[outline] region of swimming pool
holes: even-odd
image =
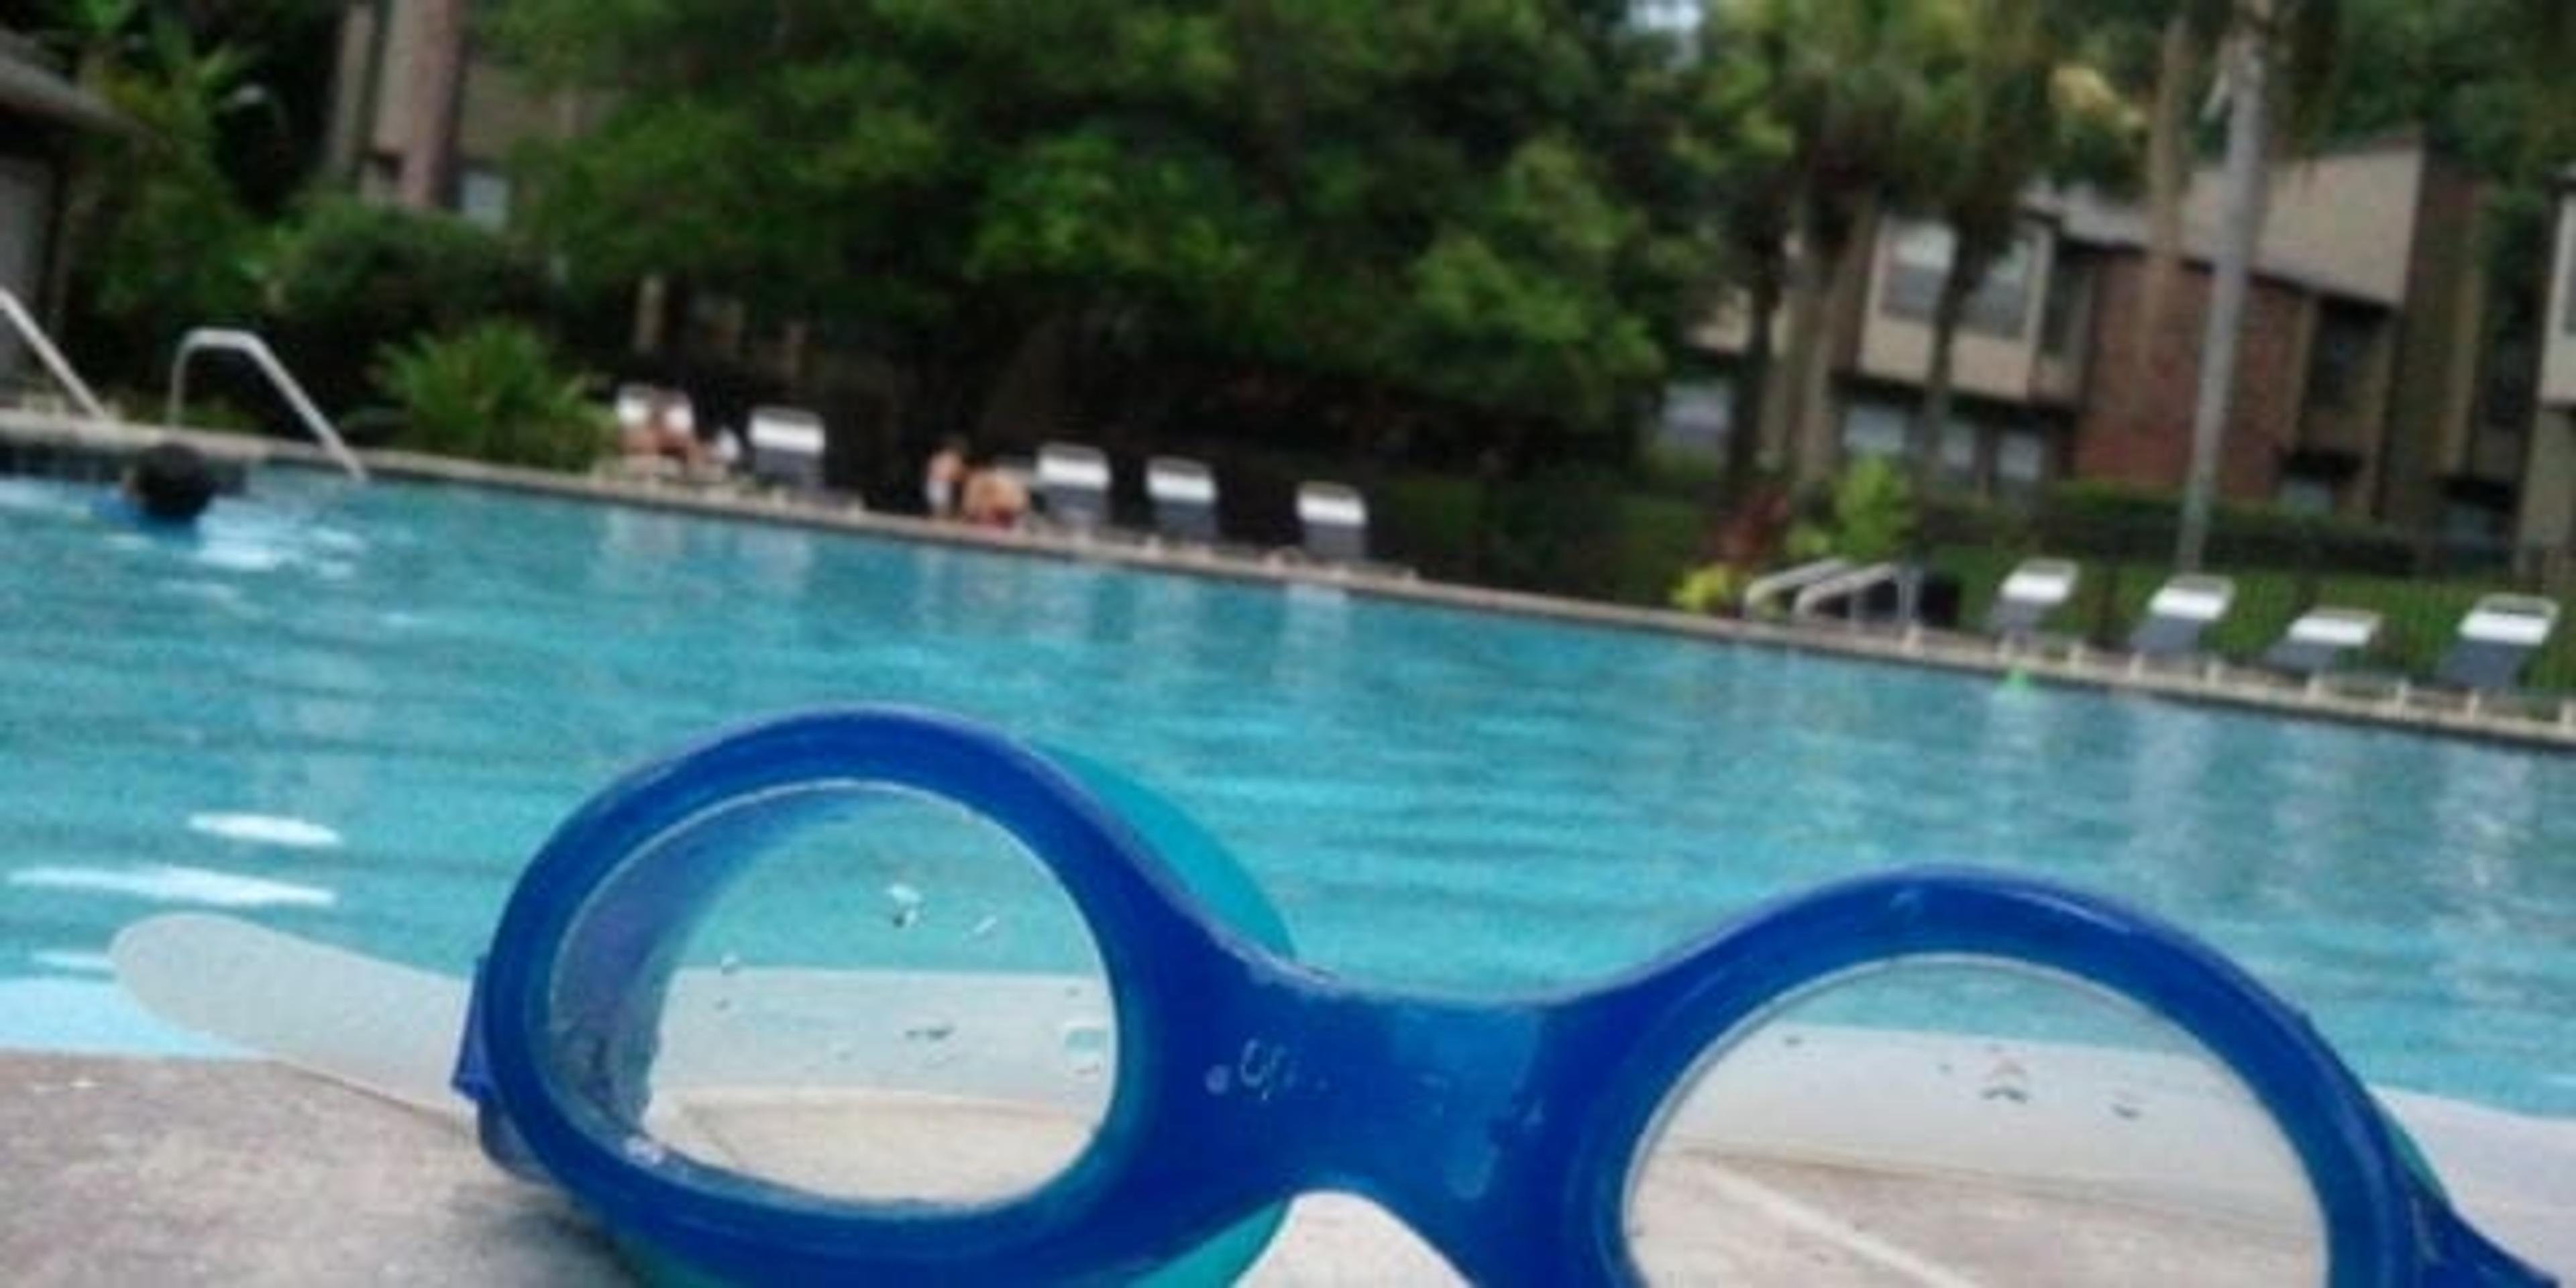
[[[191,541],[159,540],[93,520],[83,491],[0,479],[0,762],[0,972],[20,999],[68,998],[105,980],[104,944],[126,921],[173,906],[218,906],[292,932],[460,973],[478,950],[522,860],[565,813],[625,764],[744,717],[824,702],[895,701],[953,709],[1120,764],[1170,794],[1232,845],[1284,909],[1306,958],[1372,980],[1486,991],[1594,976],[1642,959],[1737,909],[1832,876],[1914,861],[1970,862],[2047,873],[2136,900],[2213,939],[2310,1012],[2368,1079],[2556,1115],[2576,1106],[2576,758],[1830,659],[1289,590],[448,487],[388,484],[361,490],[295,471],[268,471]],[[83,1034],[21,1003],[0,1038],[66,1045],[149,1043],[142,1033]]]

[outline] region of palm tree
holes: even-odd
[[[1925,169],[1916,185],[1925,195],[1925,213],[1939,217],[1952,236],[1952,253],[1933,305],[1932,349],[1923,398],[1908,438],[1918,494],[1932,488],[1938,477],[1939,446],[1951,415],[1954,341],[1968,302],[2019,238],[2024,191],[2037,177],[2078,177],[2111,186],[2125,185],[2134,167],[2134,113],[2099,74],[2070,60],[2081,34],[2066,20],[2066,7],[2043,0],[1973,0],[1978,40],[1963,65],[1937,84],[1922,122],[1923,144],[1911,152]]]
[[[1772,373],[1763,420],[1764,433],[1786,433],[1794,477],[1803,484],[1830,474],[1838,454],[1838,428],[1829,412],[1830,338],[1846,331],[1855,302],[1861,248],[1872,244],[1881,208],[1908,197],[1903,151],[1918,136],[1911,124],[1923,109],[1931,80],[1945,64],[1956,62],[1971,39],[1963,0],[1736,0],[1717,15],[1730,31],[1729,56],[1755,59],[1772,89],[1774,110],[1790,142],[1786,181],[1789,232],[1797,248],[1787,282],[1788,327],[1779,370]]]

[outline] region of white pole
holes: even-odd
[[[2254,27],[2242,27],[2234,39],[2230,126],[2225,168],[2223,239],[2217,251],[2211,302],[2201,357],[2190,461],[2174,564],[2179,571],[2198,571],[2202,567],[2215,492],[2222,440],[2231,405],[2253,260],[2266,214],[2267,82],[2265,44]]]

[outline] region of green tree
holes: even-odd
[[[1747,340],[1733,367],[1722,492],[1730,498],[1745,495],[1763,439],[1763,418],[1774,365],[1774,319],[1789,288],[1792,211],[1788,188],[1797,143],[1775,107],[1772,61],[1727,47],[1738,34],[1713,21],[1698,28],[1691,91],[1692,153],[1704,176],[1707,205],[1718,241],[1718,267],[1738,291],[1730,306],[1742,309]]]
[[[120,330],[127,353],[163,353],[188,325],[245,317],[255,302],[256,225],[218,161],[217,144],[226,118],[262,107],[267,93],[251,76],[253,58],[235,45],[204,46],[179,21],[118,0],[92,0],[74,6],[62,39],[72,47],[80,82],[131,121],[131,129],[85,142],[68,185],[66,225],[79,245],[62,247],[57,305],[78,297],[94,317]]]
[[[1584,434],[1612,440],[1656,388],[1711,251],[1694,210],[1682,126],[1628,96],[1632,72],[1659,56],[1616,5],[1506,1],[1069,0],[1036,6],[993,0],[868,0],[832,6],[704,0],[606,7],[575,0],[509,0],[494,27],[503,47],[552,80],[618,91],[597,134],[533,161],[535,217],[577,273],[614,280],[661,272],[829,324],[832,332],[887,356],[906,377],[905,418],[919,434],[970,426],[996,371],[1035,336],[1074,335],[1083,368],[1243,370],[1460,408],[1499,435]]]

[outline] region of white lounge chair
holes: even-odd
[[[2435,677],[2439,683],[2465,689],[2490,691],[2511,689],[2519,683],[2522,672],[2553,632],[2560,606],[2545,597],[2492,593],[2479,599],[2459,624],[2455,639],[2437,666]]]
[[[797,488],[820,488],[827,440],[825,422],[814,412],[789,407],[763,406],[753,410],[748,423],[752,475],[759,480]]]
[[[2312,677],[2343,668],[2352,657],[2368,649],[2378,637],[2382,621],[2379,614],[2365,610],[2321,606],[2310,610],[2294,621],[2281,637],[2260,658],[2264,666],[2304,677]]]
[[[2069,602],[2080,577],[2080,567],[2071,561],[2049,558],[2032,558],[2020,563],[2000,584],[1986,620],[1986,633],[2009,641],[2034,635],[2045,618]]]
[[[1066,528],[1086,531],[1108,524],[1111,471],[1107,456],[1096,447],[1064,442],[1049,442],[1041,445],[1036,464],[1035,492],[1048,521]]]
[[[2235,584],[2229,577],[2201,574],[2179,574],[2168,580],[2151,598],[2145,618],[2135,626],[2127,646],[2140,657],[2176,657],[2196,652],[2206,631],[2226,614],[2235,594]]]
[[[1218,539],[1217,490],[1213,473],[1205,463],[1182,457],[1154,456],[1147,463],[1146,488],[1153,510],[1156,531],[1165,538],[1199,544],[1212,544]]]
[[[1345,484],[1320,481],[1302,483],[1297,493],[1296,504],[1304,552],[1317,559],[1330,562],[1359,563],[1368,560],[1368,512],[1365,500],[1357,490]]]

